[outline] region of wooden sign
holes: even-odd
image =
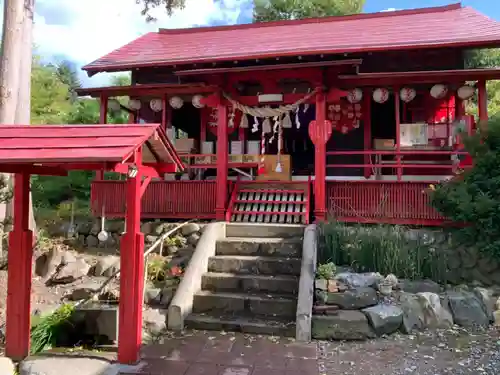
[[[324,126],[318,126],[317,122],[318,121],[314,120],[310,122],[308,130],[310,138],[314,145],[326,144],[330,138],[332,133],[332,122],[328,120],[325,120]]]

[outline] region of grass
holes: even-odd
[[[337,265],[350,266],[359,272],[379,272],[385,275],[392,273],[401,278],[416,279],[430,278],[438,282],[446,282],[446,256],[444,251],[440,251],[437,244],[429,243],[420,239],[410,239],[406,234],[407,229],[400,226],[383,225],[375,226],[349,226],[333,221],[321,226],[319,234],[318,264],[325,264],[332,262]]]

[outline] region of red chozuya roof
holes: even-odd
[[[0,167],[16,164],[59,164],[106,163],[120,163],[126,161],[136,149],[147,142],[147,147],[156,156],[153,162],[166,163],[174,163],[180,169],[184,168],[168,138],[159,129],[159,124],[150,124],[138,125],[126,124],[124,125],[52,125],[38,126],[16,125],[0,125]]]
[[[493,46],[500,45],[500,23],[493,20],[469,7],[462,7],[459,3],[441,7],[363,14],[348,16],[317,18],[243,25],[184,29],[162,29],[158,32],[149,33],[97,60],[83,67],[89,74],[105,71],[127,70],[133,68],[140,67],[262,58],[283,56],[374,51],[394,49],[426,48],[443,46]]]

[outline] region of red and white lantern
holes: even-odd
[[[141,107],[141,101],[137,99],[130,99],[128,103],[129,108],[136,111],[140,109]]]
[[[362,90],[358,88],[354,88],[354,89],[349,90],[347,95],[347,99],[350,103],[355,104],[353,103],[358,103],[361,101],[363,94]]]
[[[373,97],[374,101],[381,104],[386,102],[389,98],[389,93],[388,89],[384,88],[377,88],[373,93]]]
[[[457,94],[460,99],[465,100],[469,99],[473,96],[475,92],[475,88],[471,86],[468,85],[464,85],[457,90]]]
[[[436,84],[431,88],[430,93],[431,96],[436,99],[440,99],[444,98],[447,94],[448,93],[448,89],[446,85],[442,84]]]
[[[403,102],[408,103],[412,101],[416,96],[416,90],[412,88],[408,87],[403,87],[400,91],[400,97]]]
[[[150,108],[155,112],[160,112],[162,109],[162,100],[160,99],[152,99],[150,102]]]
[[[169,101],[170,106],[175,109],[179,109],[183,106],[184,102],[183,99],[177,96],[174,96],[170,98]]]
[[[201,103],[201,99],[204,97],[200,95],[194,95],[192,98],[192,103],[194,107],[200,109],[204,107],[205,105]]]

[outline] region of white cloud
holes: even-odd
[[[399,9],[393,8],[388,8],[381,11],[382,12],[387,12],[396,11]]]
[[[62,56],[75,62],[80,66],[90,62],[150,31],[155,31],[159,28],[182,28],[198,25],[208,24],[211,20],[223,18],[226,23],[235,23],[239,13],[233,6],[240,0],[224,0],[222,4],[211,0],[187,0],[185,9],[175,12],[172,17],[168,17],[165,11],[161,8],[154,10],[153,14],[158,20],[153,23],[146,23],[144,17],[140,15],[141,7],[133,0],[38,0],[37,5],[43,12],[37,12],[35,19],[34,39],[39,53],[46,58],[57,56]],[[56,10],[67,17],[63,22],[54,22],[51,9]],[[103,75],[97,75],[89,84],[94,85],[103,83]]]

